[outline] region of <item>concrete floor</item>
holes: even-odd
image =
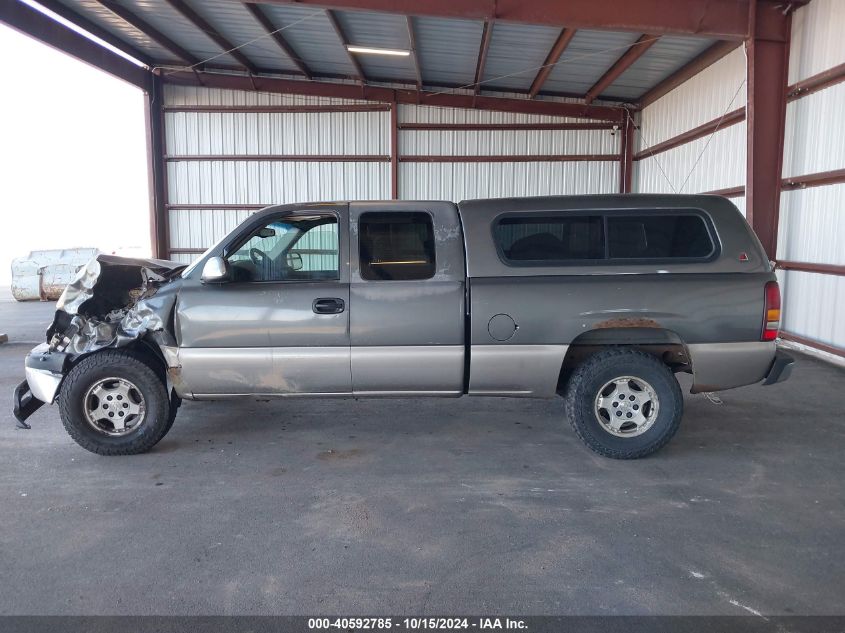
[[[53,308],[48,304],[15,304],[6,299],[0,302],[0,329],[12,339],[0,351],[0,614],[750,614],[843,614],[845,577],[845,372],[802,356],[790,381],[782,385],[725,391],[721,407],[700,396],[687,396],[685,420],[678,435],[662,453],[643,461],[621,462],[600,458],[583,447],[565,422],[560,402],[495,399],[278,401],[265,404],[186,403],[171,433],[148,455],[104,459],[78,448],[64,432],[55,407],[45,407],[33,416],[31,432],[13,429],[10,392],[22,376],[22,356],[42,335]]]

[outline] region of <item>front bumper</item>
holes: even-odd
[[[69,363],[69,355],[50,351],[46,343],[35,347],[27,356],[25,362],[25,371],[26,379],[15,388],[13,398],[14,414],[20,428],[29,428],[25,421],[29,417],[45,403],[52,404],[55,400]]]
[[[778,350],[762,384],[765,386],[785,381],[790,377],[794,363],[794,359],[790,355]]]

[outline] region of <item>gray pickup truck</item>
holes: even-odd
[[[41,404],[58,402],[63,424],[77,444],[100,455],[132,454],[149,450],[169,431],[182,400],[308,396],[435,396],[564,397],[566,414],[578,435],[592,450],[612,458],[639,458],[658,450],[675,434],[682,416],[683,398],[675,372],[692,374],[692,393],[722,390],[754,383],[772,384],[787,378],[793,360],[776,349],[781,297],[769,260],[741,214],[728,200],[714,196],[605,195],[482,200],[462,202],[406,201],[313,203],[276,206],[257,212],[191,264],[101,256],[91,261],[65,290],[45,342],[26,356],[26,380],[17,387],[14,400],[19,427]]]

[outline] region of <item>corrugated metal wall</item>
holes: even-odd
[[[746,174],[746,128],[744,120],[699,139],[635,162],[634,190],[642,192],[701,192],[744,186]],[[744,48],[739,48],[641,111],[641,132],[636,139],[636,151],[645,150],[745,105],[745,62]],[[782,191],[777,260],[845,266],[845,183]],[[845,83],[840,83],[791,101],[787,107],[783,177],[788,178],[845,168],[845,119],[840,108],[845,99]],[[778,272],[784,296],[784,330],[793,334],[839,348],[845,348],[845,320],[835,317],[845,310],[845,277],[796,270]],[[816,0],[794,13],[789,72],[790,85],[845,62],[842,35],[845,31],[845,3],[840,0]],[[744,212],[744,197],[734,197],[733,201]]]
[[[175,260],[190,261],[261,206],[280,203],[354,199],[389,199],[391,195],[390,150],[391,114],[388,110],[358,112],[186,112],[179,109],[213,106],[265,107],[270,106],[348,106],[371,105],[360,101],[199,88],[168,85],[165,92],[165,134],[170,247]],[[455,200],[482,197],[614,192],[618,186],[619,160],[506,162],[423,162],[427,156],[578,155],[619,155],[620,138],[609,130],[439,130],[401,129],[402,124],[522,124],[573,123],[569,118],[403,105],[397,111],[399,156],[417,157],[417,162],[399,162],[399,198]],[[327,156],[355,157],[355,161],[326,160]]]
[[[575,162],[537,161],[533,162],[401,162],[399,176],[399,193],[401,199],[444,199],[456,201],[471,198],[591,193],[607,193],[617,191],[619,163],[615,161],[581,161]],[[399,154],[419,156],[541,155],[594,154],[619,156],[620,135],[607,130],[399,130]],[[399,108],[399,125],[409,123],[444,124],[522,124],[573,123],[576,119],[509,113],[439,108],[424,106],[404,105]]]
[[[746,161],[746,127],[744,121],[720,129],[713,134],[637,161],[634,168],[634,190],[639,192],[684,193],[699,193],[743,185],[745,181]],[[729,112],[743,107],[746,101],[745,68],[746,61],[743,48],[738,48],[677,88],[644,109],[641,114],[640,133],[635,136],[636,151],[648,153],[649,148],[708,122],[718,119]],[[736,197],[733,201],[744,211],[744,199]]]
[[[172,112],[166,108],[205,106],[301,106],[358,105],[362,103],[351,100],[198,88],[167,85],[165,95],[165,139],[167,156],[216,157],[220,160],[170,160],[167,164],[167,193],[171,258],[189,262],[200,252],[224,236],[256,209],[269,204],[346,199],[377,199],[390,197],[389,163],[385,160],[366,162],[334,162],[299,160],[255,160],[256,155],[339,155],[385,157],[389,154],[390,111],[364,112],[295,112],[273,113],[239,112]],[[251,156],[251,160],[237,160],[235,156]]]
[[[832,184],[781,193],[778,260],[845,266],[845,184]],[[788,103],[787,110],[783,171],[785,178],[845,168],[845,118],[841,109],[845,99],[845,83],[840,83]],[[845,347],[845,277],[801,271],[787,271],[782,274],[785,294],[784,328],[791,333],[840,348]],[[845,62],[845,46],[842,39],[845,32],[845,3],[840,0],[815,0],[794,14],[789,71],[790,85]]]

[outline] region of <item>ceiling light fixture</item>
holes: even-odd
[[[390,49],[382,48],[347,45],[347,50],[352,53],[380,55],[395,56],[400,56],[405,57],[411,55],[409,50]]]

